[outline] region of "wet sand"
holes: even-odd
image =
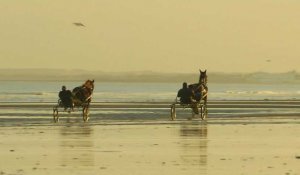
[[[300,100],[209,100],[208,103],[209,108],[287,108],[296,109],[300,108]],[[128,109],[133,108],[139,109],[138,108],[144,109],[145,108],[170,108],[170,106],[173,102],[172,101],[164,102],[97,102],[93,101],[91,104],[91,108],[101,109],[106,108],[115,109],[120,108],[124,108]],[[50,102],[0,102],[0,108],[34,108],[38,109],[43,108],[51,108],[58,103]]]
[[[194,120],[190,121],[184,120],[161,122],[94,122],[86,123],[73,119],[64,120],[59,123],[37,124],[29,124],[25,126],[11,125],[0,127],[0,174],[14,174],[19,175],[46,174],[65,175],[98,174],[117,175],[128,174],[132,175],[155,174],[230,174],[271,174],[300,174],[300,125],[298,117],[286,117],[250,118],[213,118],[206,121]]]

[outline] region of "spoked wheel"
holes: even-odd
[[[202,105],[201,108],[201,118],[202,120],[206,119],[208,113],[207,106],[206,105]]]
[[[171,114],[171,120],[175,120],[176,118],[176,113],[175,104],[172,104],[171,107],[171,112],[170,110]]]
[[[191,104],[190,107],[192,110],[192,114],[191,118],[188,119],[191,120],[195,118],[198,118],[199,117],[199,113],[200,115],[202,110],[201,108],[201,104],[200,106],[198,102],[196,105],[196,102],[195,104]]]
[[[53,119],[55,123],[58,122],[59,122],[58,109],[59,108],[55,107],[53,109]]]
[[[82,113],[83,112],[82,114],[83,116],[83,121],[86,122],[89,120],[89,107],[88,106],[84,106],[83,109]]]

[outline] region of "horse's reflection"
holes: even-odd
[[[61,141],[61,146],[60,144],[61,152],[61,166],[74,167],[89,167],[94,166],[94,154],[93,150],[94,146],[92,135],[93,137],[93,132],[92,127],[86,124],[70,123],[69,122],[66,126],[62,126],[61,131],[60,129]]]
[[[181,143],[183,150],[183,155],[182,153],[181,157],[183,160],[183,162],[194,167],[197,167],[202,169],[206,169],[207,161],[207,128],[206,124],[201,124],[197,125],[189,123],[185,123],[181,125],[180,126],[180,135],[182,139]]]

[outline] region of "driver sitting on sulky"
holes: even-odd
[[[188,89],[188,87],[186,82],[184,82],[183,85],[182,89],[179,90],[177,95],[180,99],[181,104],[189,104],[195,114],[199,114],[199,109],[198,109],[196,100],[194,98],[194,93],[191,85]],[[177,101],[177,98],[176,99]]]
[[[180,98],[180,102],[184,104],[191,104],[189,103],[194,102],[194,98],[193,100],[194,95],[192,90],[190,87],[189,89],[186,82],[184,82],[183,85],[182,89],[179,90],[177,96],[178,97]]]
[[[66,89],[66,86],[62,86],[62,91],[59,92],[59,98],[60,98],[63,105],[66,111],[67,108],[69,108],[73,109],[73,104],[72,95],[71,91]]]

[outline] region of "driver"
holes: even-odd
[[[183,85],[182,89],[179,90],[177,96],[178,97],[180,98],[180,102],[183,104],[190,104],[190,106],[195,114],[199,114],[199,110],[197,106],[197,102],[194,99],[194,93],[191,85],[188,89],[188,87],[186,82],[184,82]]]
[[[72,95],[71,91],[66,89],[66,86],[62,86],[62,89],[59,93],[59,98],[60,98],[65,109],[65,111],[68,107],[69,108],[73,109],[73,104]]]
[[[184,81],[182,89],[179,90],[177,96],[178,97],[180,98],[180,102],[184,104],[191,104],[189,103],[193,102],[193,92],[191,88],[188,88],[186,81],[185,83]]]

